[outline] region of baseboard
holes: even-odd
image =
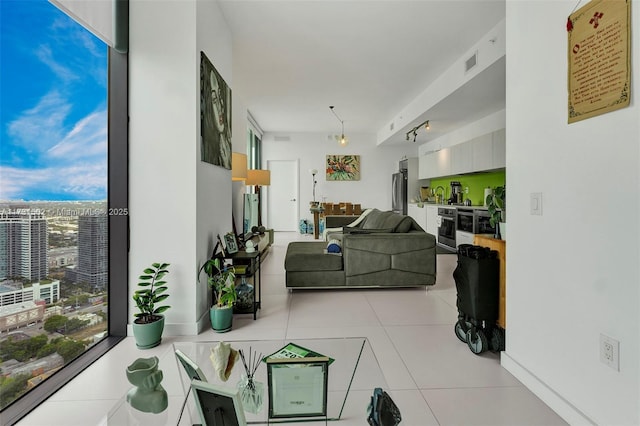
[[[569,424],[572,425],[595,425],[597,424],[564,398],[547,385],[536,376],[511,357],[505,352],[501,352],[501,365],[521,382]]]
[[[208,312],[207,310],[206,316],[201,317],[198,322],[194,323],[170,324],[166,323],[163,332],[163,336],[195,336],[205,329],[209,321]],[[131,322],[127,326],[127,336],[133,336],[133,331]],[[205,318],[207,322],[205,325]]]

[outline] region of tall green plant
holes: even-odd
[[[161,317],[158,315],[164,312],[171,307],[166,305],[156,307],[157,304],[167,299],[169,295],[165,293],[167,290],[167,282],[161,279],[170,272],[166,268],[171,264],[165,263],[153,263],[151,267],[144,269],[143,274],[139,276],[138,286],[142,288],[134,292],[133,298],[140,312],[133,315],[137,318],[136,322],[144,324],[156,321]]]
[[[208,277],[207,282],[213,292],[214,304],[219,307],[232,306],[237,299],[237,295],[235,287],[235,269],[231,266],[224,265],[222,259],[216,257],[208,260],[201,268],[200,272],[204,271]]]
[[[490,216],[490,223],[492,227],[496,227],[499,222],[504,221],[505,217],[504,213],[505,207],[506,190],[506,186],[497,186],[491,193],[487,195],[486,202]]]

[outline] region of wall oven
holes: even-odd
[[[457,208],[456,230],[459,231],[471,233],[474,233],[474,209],[469,209]]]
[[[438,232],[438,243],[451,248],[456,249],[456,208],[438,208],[439,223]]]
[[[490,213],[486,210],[474,210],[474,234],[495,234],[496,230],[494,226],[493,228],[490,223]]]
[[[457,208],[456,231],[456,246],[463,244],[473,244],[474,240],[474,209],[470,208]]]

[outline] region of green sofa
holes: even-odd
[[[328,234],[329,242],[293,242],[289,244],[285,258],[286,287],[291,289],[298,288],[312,289],[323,288],[407,287],[435,285],[436,276],[436,236],[427,233],[409,216],[371,209],[357,226],[343,228],[342,232]],[[328,243],[340,245],[341,253],[327,253]]]

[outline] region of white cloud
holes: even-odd
[[[63,98],[57,90],[53,90],[42,97],[36,106],[26,111],[18,118],[8,124],[8,133],[13,139],[13,143],[25,147],[31,151],[42,151],[48,148],[54,142],[62,138],[63,130],[62,132],[63,124],[71,109],[71,105]]]
[[[33,199],[32,194],[49,194],[64,198],[75,199],[101,199],[106,198],[107,176],[107,168],[104,162],[88,163],[67,167],[53,167],[38,169],[28,169],[0,166],[0,199],[4,200],[21,199]]]
[[[77,122],[71,131],[63,137],[61,141],[49,149],[48,153],[51,157],[68,160],[75,160],[82,158],[101,156],[106,163],[107,151],[107,124],[106,120],[107,114],[106,110],[101,110],[91,114]]]
[[[42,45],[36,52],[36,56],[46,65],[52,70],[55,75],[56,75],[65,82],[79,79],[79,76],[73,72],[70,68],[63,65],[55,60],[52,53],[51,49],[47,45]]]

